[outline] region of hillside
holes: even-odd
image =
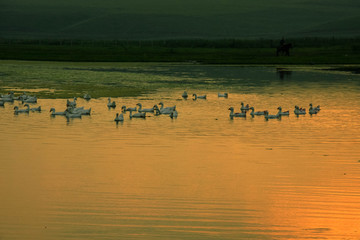
[[[291,1],[279,0],[245,0],[199,0],[195,1],[183,0],[175,0],[171,1],[159,0],[150,1],[146,0],[121,1],[111,0],[80,0],[66,1],[55,0],[51,1],[45,0],[3,0],[0,4],[0,37],[5,38],[20,38],[67,39],[157,39],[196,38],[243,38],[252,39],[260,38],[277,39],[282,36],[289,37],[307,37],[311,36],[332,37],[343,37],[360,36],[360,15],[360,1],[354,0],[295,0]]]

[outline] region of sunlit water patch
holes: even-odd
[[[53,107],[58,111],[65,111],[66,99],[39,99],[38,103],[43,109],[42,113],[14,114],[13,106],[21,106],[20,102],[8,103],[0,110],[0,151],[1,155],[0,182],[1,197],[0,238],[5,239],[302,239],[309,238],[342,239],[359,239],[360,163],[359,80],[357,76],[298,71],[281,79],[274,69],[265,67],[236,69],[236,66],[178,66],[175,78],[166,70],[167,83],[159,85],[155,91],[135,97],[112,97],[117,104],[116,109],[107,109],[107,97],[94,98],[89,101],[79,98],[77,105],[92,109],[92,115],[68,120],[62,116],[51,117],[49,111]],[[161,101],[167,106],[175,105],[179,115],[175,120],[166,115],[155,116],[149,113],[147,119],[130,119],[126,112],[124,122],[117,124],[113,121],[121,106],[133,107],[140,102],[144,108],[150,108]],[[232,106],[238,112],[241,102],[275,114],[278,106],[290,111],[290,116],[266,121],[263,116],[230,119],[228,108]],[[310,102],[322,108],[317,115],[294,116],[294,104],[307,108]],[[169,67],[160,65],[153,69],[148,65],[138,65],[140,76],[150,71],[160,72]],[[181,95],[185,89],[188,93],[207,94],[207,100],[182,99]],[[185,73],[192,78],[200,78],[193,84],[172,84]],[[229,98],[217,98],[220,91],[229,91]],[[110,68],[114,66],[101,65],[94,67]],[[203,84],[208,78],[213,85]],[[150,77],[145,81],[151,85]]]

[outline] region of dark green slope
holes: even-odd
[[[89,39],[152,39],[185,38],[279,38],[279,36],[294,37],[308,36],[345,37],[360,35],[359,25],[360,21],[360,1],[348,0],[337,1],[333,0],[295,0],[291,1],[277,0],[246,0],[199,0],[195,1],[185,0],[175,0],[171,1],[159,0],[150,1],[140,0],[127,1],[111,0],[83,0],[63,1],[55,0],[51,1],[39,0],[28,1],[22,0],[2,0],[0,4],[0,36],[4,38],[66,38]]]

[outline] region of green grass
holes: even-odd
[[[69,40],[33,40],[29,41],[19,40],[6,40],[0,41],[0,59],[5,60],[26,60],[49,61],[92,62],[192,62],[211,64],[360,64],[360,44],[358,38],[350,39],[337,39],[317,38],[315,39],[293,39],[287,40],[293,43],[295,47],[291,51],[291,56],[281,56],[277,57],[275,53],[276,49],[277,41],[269,40],[258,40],[250,41],[229,39],[221,40],[203,40],[199,39],[189,40],[136,41],[91,41]]]

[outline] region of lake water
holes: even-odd
[[[38,103],[43,109],[42,113],[14,114],[13,107],[21,104],[17,101],[7,104],[0,111],[0,239],[235,239],[360,239],[360,76],[343,73],[319,71],[307,68],[292,67],[292,72],[278,73],[275,67],[214,66],[183,64],[89,64],[53,63],[25,62],[6,62],[0,66],[0,84],[4,87],[18,83],[17,90],[21,90],[21,81],[28,83],[26,76],[34,80],[43,80],[53,74],[58,80],[62,75],[88,79],[97,78],[100,70],[105,79],[111,75],[114,82],[125,80],[127,85],[143,83],[156,89],[139,96],[111,98],[118,104],[116,109],[107,109],[107,96],[85,101],[79,97],[78,106],[92,107],[92,115],[67,121],[63,116],[50,117],[49,108],[54,107],[58,112],[65,109],[66,99],[39,99]],[[127,112],[123,123],[116,124],[113,120],[122,105],[133,107],[139,101],[146,109],[161,101],[167,106],[176,105],[179,115],[177,119],[149,114],[146,119],[130,119]],[[232,106],[239,112],[241,102],[254,106],[256,110],[267,110],[274,115],[278,106],[290,111],[290,116],[267,121],[261,116],[230,120],[228,108]],[[308,108],[309,102],[322,107],[317,115],[294,116],[294,105]],[[207,94],[207,100],[182,100],[181,95],[185,89],[190,93]],[[229,92],[229,99],[218,98],[217,92]]]

